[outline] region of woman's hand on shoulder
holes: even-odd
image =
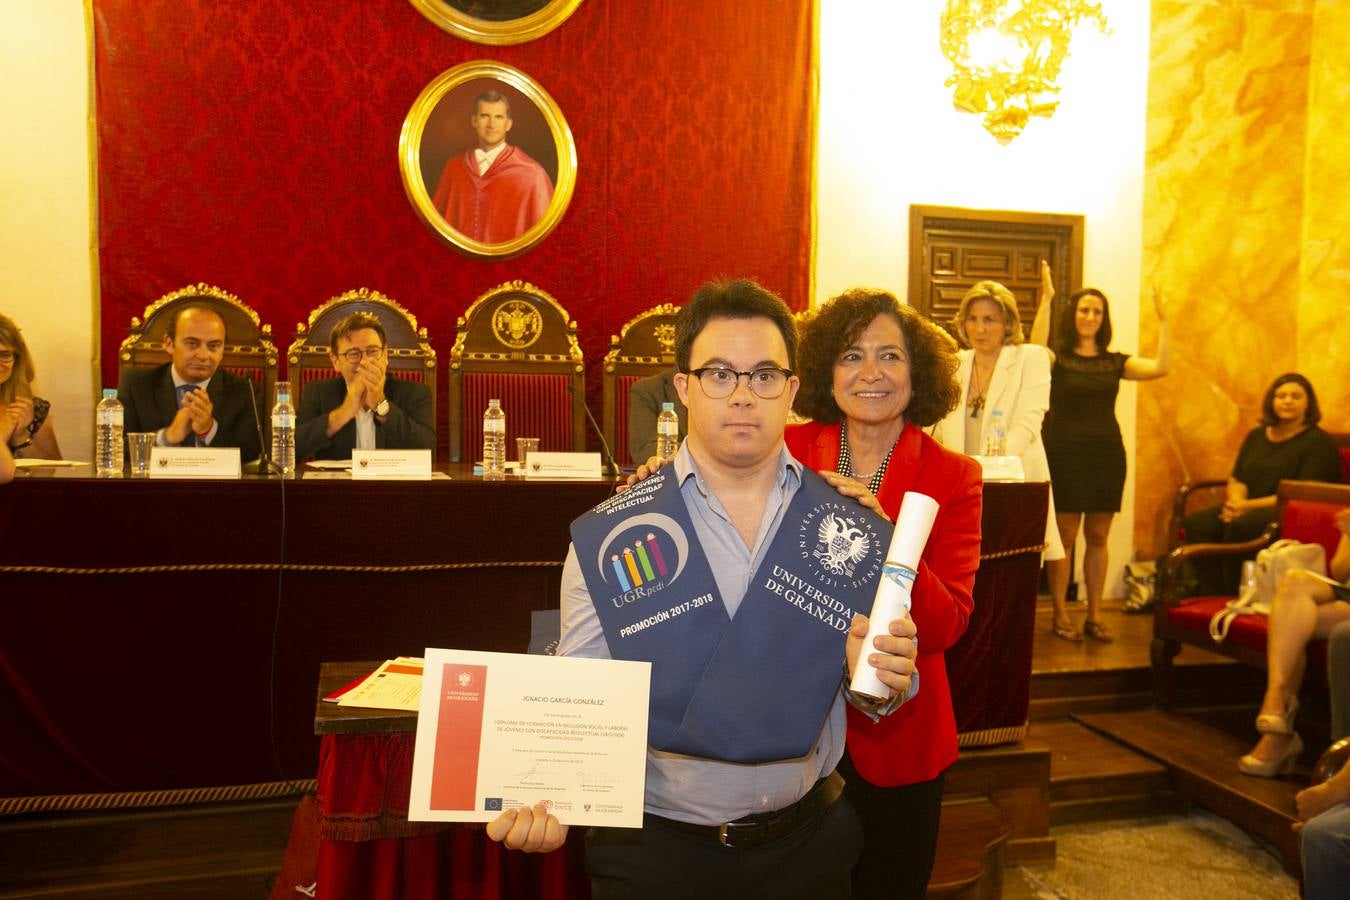
[[[872,510],[888,522],[892,522],[891,517],[885,512],[876,496],[863,484],[850,477],[846,476],[834,471],[822,470],[817,473],[842,495],[853,498],[861,505]]]
[[[644,463],[638,466],[635,472],[629,475],[623,484],[617,486],[616,493],[622,493],[639,482],[649,477],[665,464],[671,461],[675,457],[665,458],[653,455]]]

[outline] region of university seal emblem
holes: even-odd
[[[522,300],[508,300],[500,305],[494,313],[492,319],[493,332],[499,341],[506,346],[516,350],[527,348],[536,341],[542,332],[542,317],[534,307]]]
[[[832,574],[852,578],[857,564],[866,558],[871,548],[871,538],[867,532],[855,526],[854,520],[834,513],[829,513],[821,519],[817,532],[817,544],[812,554],[819,562],[821,567]]]

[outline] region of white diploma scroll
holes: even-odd
[[[896,618],[908,617],[911,606],[911,593],[921,554],[926,544],[939,508],[934,498],[915,492],[906,492],[903,497],[870,614],[868,632],[850,686],[853,691],[882,700],[890,699],[891,690],[879,680],[876,669],[866,661],[874,647],[874,638],[889,633],[889,623]]]

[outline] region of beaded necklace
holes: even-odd
[[[842,424],[840,432],[840,447],[836,469],[841,475],[857,479],[867,479],[867,487],[873,495],[877,494],[898,440],[888,451],[880,465],[872,474],[855,474],[852,470],[851,456],[848,443],[846,424]]]

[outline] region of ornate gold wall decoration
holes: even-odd
[[[1100,4],[1079,0],[948,0],[941,22],[941,50],[955,70],[944,83],[953,88],[953,102],[958,109],[984,115],[984,127],[1001,143],[1007,144],[1023,130],[1032,115],[1049,117],[1058,106],[1058,78],[1075,29],[1082,21],[1093,21],[1104,35],[1110,32]]]

